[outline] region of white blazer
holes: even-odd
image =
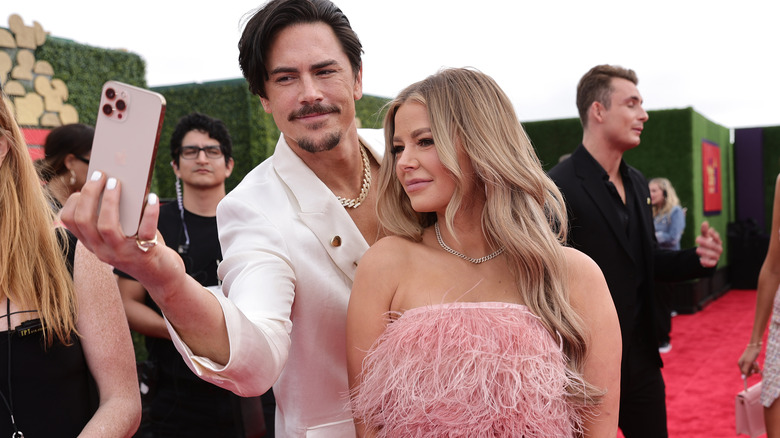
[[[231,354],[228,364],[223,366],[203,357],[194,356],[169,324],[169,330],[176,346],[191,369],[205,380],[244,396],[260,395],[273,386],[277,404],[276,432],[285,437],[342,437],[355,435],[351,412],[348,407],[348,382],[346,364],[345,332],[347,306],[357,263],[369,246],[347,212],[334,195],[290,148],[281,135],[272,157],[257,166],[218,204],[217,217],[223,260],[218,269],[225,295],[212,291],[221,304],[227,324]],[[359,130],[359,135],[374,157],[381,162],[384,142],[382,130]]]

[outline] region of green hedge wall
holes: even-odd
[[[545,170],[548,171],[557,164],[562,156],[573,152],[581,142],[582,138],[582,128],[579,119],[572,118],[570,119],[565,119],[545,121],[529,122],[523,123],[524,128],[536,150],[538,156]]]
[[[734,180],[734,150],[730,130],[708,120],[701,114],[691,111],[693,122],[693,137],[691,146],[693,151],[693,172],[694,202],[689,208],[689,217],[693,211],[693,216],[688,219],[687,226],[691,231],[687,238],[691,240],[689,246],[693,246],[695,237],[699,232],[699,225],[706,220],[719,231],[723,240],[724,251],[719,264],[720,267],[728,265],[729,254],[727,234],[728,224],[735,221]],[[703,215],[703,186],[701,149],[704,138],[720,146],[721,164],[722,206],[721,214]],[[671,160],[673,156],[661,158]]]
[[[96,120],[102,86],[107,80],[114,80],[145,88],[146,84],[145,73],[146,68],[145,61],[138,55],[124,51],[98,48],[79,44],[69,40],[49,36],[44,44],[35,51],[36,60],[45,60],[52,65],[54,72],[54,78],[59,78],[67,84],[69,92],[67,103],[73,105],[78,112],[80,122],[94,126]]]
[[[360,121],[360,127],[365,128],[382,128],[384,117],[386,110],[385,105],[392,99],[368,95],[364,95],[361,99],[356,102],[356,116]]]

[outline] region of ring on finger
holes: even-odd
[[[140,250],[144,252],[148,252],[151,248],[157,245],[158,241],[158,238],[156,233],[154,237],[154,238],[150,240],[142,240],[137,237],[136,237],[135,241],[137,246]]]

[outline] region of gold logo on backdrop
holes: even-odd
[[[50,128],[78,122],[78,114],[76,108],[66,103],[68,99],[68,88],[64,81],[54,78],[54,71],[50,63],[44,60],[35,60],[35,50],[45,43],[48,34],[38,22],[33,22],[33,26],[27,26],[19,15],[13,14],[8,19],[9,29],[0,28],[0,83],[5,94],[6,102],[16,115],[18,123],[23,127],[40,128]]]

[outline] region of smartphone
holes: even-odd
[[[119,210],[119,220],[125,236],[136,236],[148,194],[160,135],[163,123],[166,101],[162,95],[148,90],[115,81],[108,81],[103,85],[89,165],[89,176],[97,169],[109,177],[116,178],[121,184],[121,190]]]

